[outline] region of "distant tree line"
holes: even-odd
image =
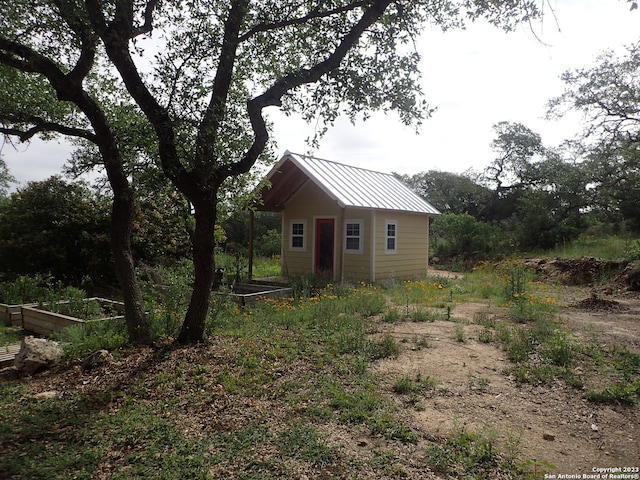
[[[570,110],[582,112],[586,126],[580,140],[567,142],[556,148],[547,148],[538,134],[519,123],[501,122],[494,126],[495,137],[491,145],[496,157],[482,172],[470,171],[459,174],[431,170],[411,176],[399,177],[444,214],[435,219],[431,227],[433,251],[439,256],[472,259],[488,258],[520,250],[547,249],[572,240],[587,230],[621,234],[640,235],[640,42],[629,47],[622,59],[609,50],[597,58],[596,67],[567,72],[562,76],[566,90],[548,103],[548,117],[560,117]]]
[[[98,187],[92,187],[83,182],[65,180],[57,175],[43,181],[32,182],[8,196],[0,196],[0,281],[13,279],[18,275],[42,273],[50,273],[54,279],[91,289],[117,285],[109,241],[111,198]],[[139,262],[149,265],[168,264],[178,261],[190,255],[193,220],[188,203],[173,191],[154,184],[154,188],[147,184],[147,188],[138,192],[133,221],[132,248]],[[248,235],[248,212],[240,210],[225,215],[217,233],[219,251],[236,251],[243,246],[242,254],[247,255]],[[280,252],[279,234],[280,230],[279,216],[266,213],[255,216],[256,255],[272,256]]]
[[[433,221],[431,229],[433,252],[444,258],[457,257],[474,260],[537,249],[547,249],[572,240],[587,230],[640,235],[640,44],[634,44],[621,59],[609,51],[601,55],[595,67],[568,72],[562,76],[567,89],[548,103],[548,116],[561,116],[570,109],[582,112],[587,126],[580,141],[567,142],[556,148],[547,148],[538,134],[520,123],[502,122],[494,125],[494,139],[491,144],[496,157],[482,170],[459,174],[432,170],[400,178],[443,213]],[[117,283],[109,242],[111,223],[112,199],[106,188],[55,177],[29,184],[7,196],[11,175],[0,157],[0,280],[8,280],[20,274],[49,273],[55,278],[74,284],[112,285]],[[172,263],[192,254],[192,238],[195,226],[192,206],[165,178],[152,169],[140,169],[129,173],[136,181],[131,247],[138,262],[151,265]],[[255,184],[242,180],[225,186],[226,196],[218,204],[217,251],[240,256],[248,255],[248,212],[241,209],[242,200]],[[255,217],[255,255],[270,256],[280,253],[280,215],[261,212]],[[83,172],[83,165],[91,164],[91,152],[79,151],[66,168],[69,174]]]

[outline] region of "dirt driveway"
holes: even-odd
[[[592,473],[594,468],[623,467],[640,467],[640,406],[596,404],[583,399],[580,392],[559,380],[543,387],[517,383],[513,377],[505,373],[512,366],[497,343],[481,343],[478,338],[484,327],[473,322],[478,315],[497,320],[506,320],[506,313],[502,308],[480,303],[469,303],[456,306],[453,312],[456,322],[444,321],[384,325],[382,334],[390,334],[404,346],[399,357],[378,362],[374,367],[385,388],[391,392],[395,381],[402,376],[429,376],[437,381],[437,387],[419,400],[419,408],[409,405],[402,409],[408,423],[425,435],[447,436],[463,428],[495,436],[499,445],[508,453],[517,452],[520,459],[543,461],[554,465],[556,469],[544,468],[556,474],[573,474]],[[597,337],[603,343],[625,345],[634,353],[640,353],[640,297],[628,295],[616,299],[620,308],[610,311],[567,307],[579,298],[588,298],[590,289],[567,289],[560,316],[567,328],[575,333],[579,341]],[[465,342],[459,341],[461,331]],[[398,403],[404,400],[397,395]]]

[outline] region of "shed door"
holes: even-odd
[[[315,265],[315,272],[317,276],[333,278],[334,248],[334,219],[316,219]]]

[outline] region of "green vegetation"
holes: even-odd
[[[13,280],[0,282],[0,303],[12,305],[18,305],[28,303],[41,303],[53,299],[57,300],[64,298],[62,293],[65,289],[61,282],[55,282],[51,275],[33,274],[35,275],[20,275]]]
[[[564,243],[551,250],[544,252],[540,252],[542,256],[566,258],[595,257],[608,260],[625,259],[633,260],[638,259],[636,251],[638,247],[640,240],[635,240],[627,236],[613,235],[603,235],[597,236],[584,234],[570,242]]]
[[[393,392],[399,394],[417,394],[434,389],[437,384],[436,380],[428,376],[423,377],[419,372],[414,377],[408,376],[402,376],[395,382],[392,388]]]
[[[503,294],[500,304],[505,305],[514,323],[496,322],[481,316],[476,317],[475,322],[485,327],[479,334],[479,341],[486,343],[496,342],[502,346],[508,360],[515,365],[508,370],[519,383],[548,384],[561,379],[569,386],[581,390],[586,389],[585,398],[593,402],[606,403],[634,403],[640,395],[640,356],[621,346],[606,347],[595,339],[589,344],[580,343],[575,335],[566,329],[557,317],[558,301],[552,294],[548,285],[534,280],[532,275],[521,263],[510,261],[501,263],[494,271],[502,278]],[[483,290],[483,283],[478,281],[481,274],[477,273],[470,278],[472,283]],[[456,339],[460,341],[461,335],[456,330]],[[601,385],[604,380],[607,385]]]
[[[526,470],[518,464],[515,457],[506,456],[495,447],[495,435],[491,432],[473,432],[465,430],[461,430],[443,443],[432,443],[425,448],[425,464],[437,472],[450,478],[491,478],[493,473],[497,471],[510,472],[518,478],[525,478]]]
[[[506,371],[516,382],[541,385],[562,381],[570,387],[567,391],[592,402],[626,404],[637,402],[640,388],[640,357],[624,347],[601,344],[595,336],[585,344],[553,316],[557,305],[549,291],[518,263],[508,261],[496,267],[482,266],[463,279],[419,279],[374,285],[304,285],[295,297],[271,300],[247,309],[216,297],[207,321],[207,343],[187,348],[173,346],[189,278],[189,264],[146,271],[149,318],[156,344],[153,349],[128,348],[123,322],[100,322],[68,329],[59,337],[66,344],[67,370],[96,349],[108,348],[116,358],[119,372],[98,382],[90,375],[85,386],[43,401],[30,395],[22,379],[4,377],[0,386],[0,436],[7,447],[0,461],[0,473],[21,478],[89,478],[106,474],[112,478],[150,477],[159,478],[292,478],[301,471],[349,477],[401,478],[415,467],[393,448],[397,443],[414,450],[422,469],[447,477],[489,478],[497,472],[504,478],[534,478],[549,465],[520,459],[518,449],[500,449],[493,432],[462,430],[445,439],[426,439],[403,420],[402,409],[424,409],[425,400],[441,393],[437,379],[420,372],[398,376],[385,391],[369,366],[380,359],[397,357],[406,348],[429,348],[426,338],[400,339],[383,332],[390,311],[396,312],[395,322],[427,321],[414,318],[415,311],[432,312],[426,319],[443,321],[459,302],[484,300],[507,309],[504,321],[479,312],[472,322],[482,327],[477,340],[503,349],[512,366]],[[352,430],[388,441],[386,449],[374,449],[367,458],[353,458],[330,433],[338,429]],[[480,393],[490,388],[487,378],[469,376],[469,387]],[[451,325],[456,343],[473,340],[462,324]],[[11,341],[12,330],[0,326],[1,341]],[[30,440],[47,435],[46,449]]]
[[[24,335],[21,327],[7,327],[1,324],[0,325],[0,352],[2,347],[12,344],[20,342]]]
[[[466,342],[467,338],[463,328],[459,326],[458,325],[455,329],[455,333],[454,338],[457,342],[463,343]]]
[[[55,339],[62,342],[66,354],[71,357],[77,357],[87,355],[101,349],[113,350],[124,346],[128,343],[128,339],[125,322],[121,319],[105,320],[95,322],[88,322],[84,324],[71,326],[53,336]]]

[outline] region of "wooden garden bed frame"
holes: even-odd
[[[292,288],[280,286],[256,284],[239,284],[234,284],[230,291],[214,291],[212,294],[229,298],[237,304],[241,306],[250,306],[265,300],[266,299],[275,299],[288,297],[292,296]]]
[[[120,319],[124,319],[124,303],[97,297],[86,298],[85,301],[97,301],[103,304],[110,304],[120,315],[112,316],[89,320],[85,320],[80,318],[53,312],[40,308],[36,305],[21,306],[22,323],[23,329],[32,332],[43,335],[50,335],[51,333],[58,332],[70,326],[83,324],[98,321]]]
[[[38,305],[34,303],[19,305],[14,305],[4,304],[0,303],[0,322],[7,326],[16,326],[22,324],[22,313],[21,308],[24,306],[34,306]]]

